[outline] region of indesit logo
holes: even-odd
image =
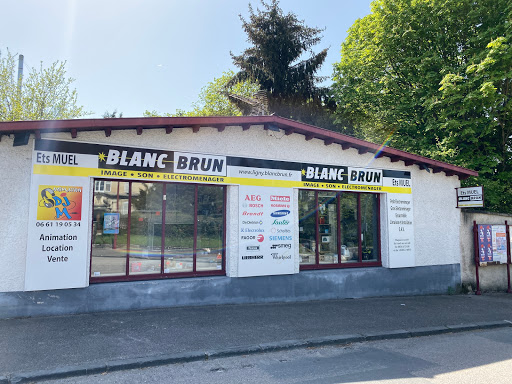
[[[289,210],[279,210],[269,214],[273,217],[281,217],[286,216],[291,213],[290,212]]]

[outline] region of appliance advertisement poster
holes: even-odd
[[[290,274],[294,274],[294,237],[293,190],[286,188],[265,188],[254,186],[239,186],[239,251],[238,277]]]

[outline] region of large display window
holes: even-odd
[[[380,251],[380,241],[379,214],[380,210],[379,199],[379,194],[308,190],[299,190],[299,252],[301,269],[340,268],[344,267],[381,266]]]
[[[90,278],[91,282],[150,279],[159,278],[225,274],[225,208],[226,192],[224,186],[209,186],[195,184],[104,180],[95,180],[94,194]]]

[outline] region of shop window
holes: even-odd
[[[94,193],[93,233],[91,263],[91,282],[161,278],[177,276],[186,276],[224,274],[225,240],[225,187],[175,183],[154,183],[109,181],[111,193]],[[99,179],[95,184],[95,191],[106,187],[98,184]]]
[[[301,269],[329,268],[380,265],[379,228],[379,194],[304,190],[299,190],[299,252]]]

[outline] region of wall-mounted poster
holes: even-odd
[[[240,254],[238,264],[238,277],[273,275],[288,274],[294,274],[294,239],[293,190],[285,188],[269,188],[253,186],[239,186],[239,240]]]
[[[478,245],[479,263],[485,263],[490,262],[505,263],[507,259],[506,226],[505,225],[477,224],[478,236]]]
[[[106,234],[119,234],[120,213],[104,213],[104,218],[103,233]]]

